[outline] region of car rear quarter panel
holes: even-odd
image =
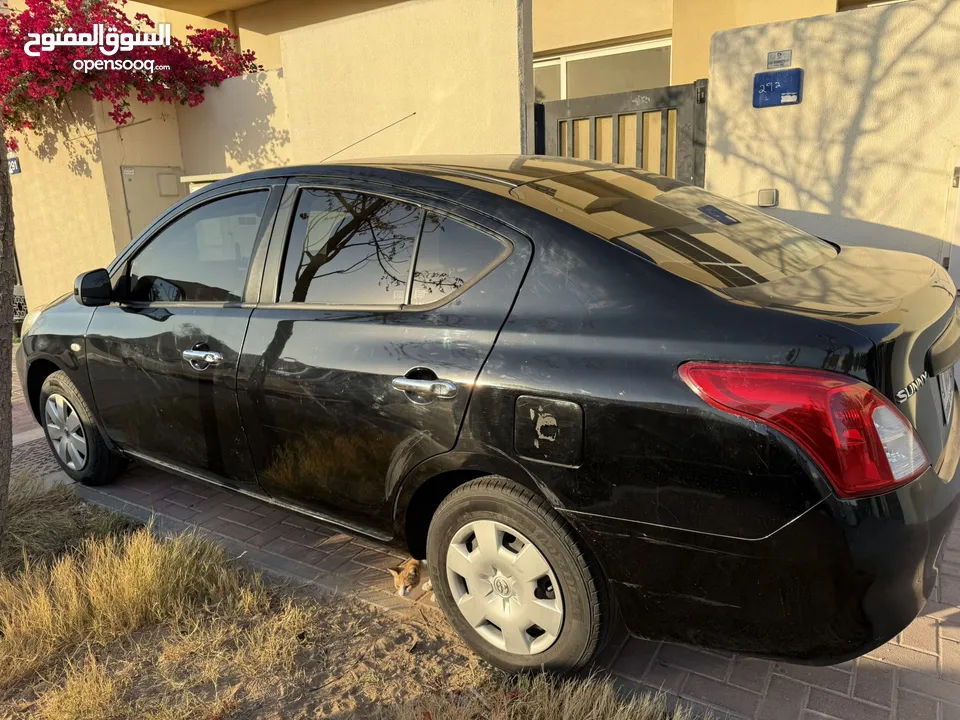
[[[544,215],[528,230],[536,245],[535,257],[510,316],[488,360],[474,392],[458,448],[510,454],[561,512],[616,518],[644,524],[655,534],[659,529],[751,539],[766,537],[820,502],[831,491],[815,469],[792,443],[761,425],[712,410],[677,377],[677,366],[687,360],[728,360],[819,367],[856,373],[866,339],[850,330],[819,319],[747,305],[664,272],[634,254],[576,230]],[[518,415],[514,426],[514,409],[521,394],[575,402],[583,408],[582,458],[572,467],[519,458],[514,442],[535,431],[534,421]]]

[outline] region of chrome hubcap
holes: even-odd
[[[531,655],[545,651],[557,640],[563,624],[564,612],[560,586],[544,555],[525,537],[509,526],[493,520],[480,520],[469,523],[456,532],[447,550],[446,573],[450,590],[458,609],[469,624],[487,641],[498,648],[512,654]]]
[[[66,398],[58,394],[52,394],[47,399],[44,410],[46,430],[53,449],[62,462],[69,468],[76,471],[80,470],[85,466],[87,453],[87,444],[83,427],[74,408]]]

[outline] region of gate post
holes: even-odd
[[[702,188],[705,184],[705,162],[707,115],[708,79],[701,79],[694,82],[695,95],[693,132],[694,170],[694,184]]]
[[[541,155],[546,155],[545,125],[545,109],[543,103],[535,103],[534,108],[534,154]]]

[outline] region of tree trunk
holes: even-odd
[[[7,152],[2,131],[0,134],[0,543],[6,531],[12,448],[12,421],[11,394],[12,372],[13,298],[15,280],[14,227],[12,190],[11,178],[8,171]]]

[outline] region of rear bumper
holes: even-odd
[[[960,427],[956,427],[938,466],[905,487],[885,495],[858,500],[828,497],[782,528],[762,539],[749,540],[673,530],[656,526],[577,513],[568,515],[600,560],[629,630],[646,637],[689,643],[738,652],[821,664],[837,662],[865,653],[891,639],[917,616],[937,581],[936,559],[960,504],[960,481],[957,477],[960,454]]]

